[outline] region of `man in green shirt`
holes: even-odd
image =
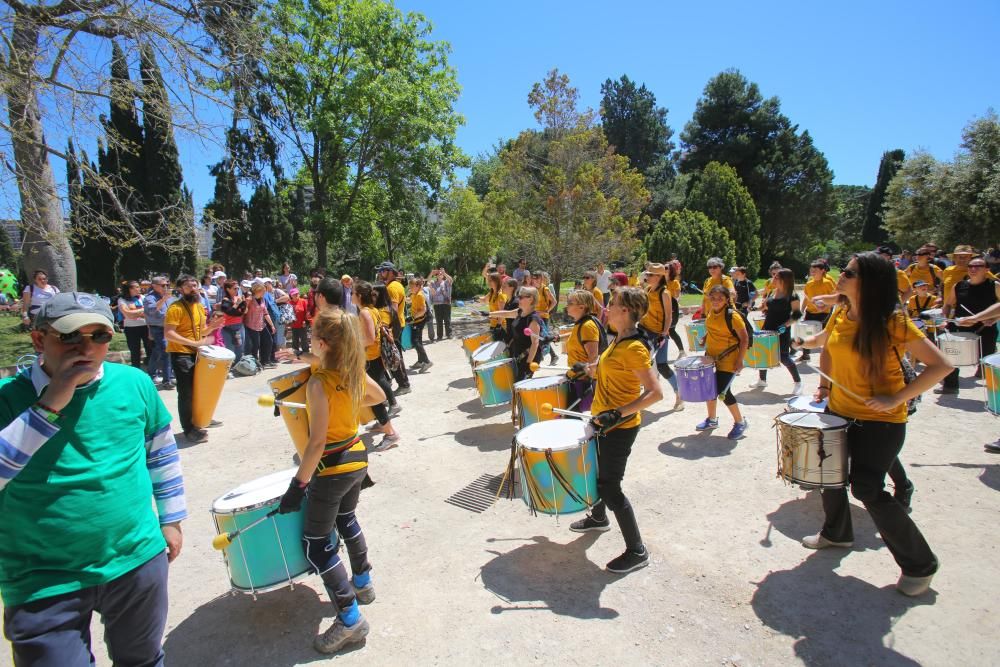
[[[179,555],[183,542],[180,523],[187,515],[179,457],[170,426],[171,419],[147,373],[127,365],[104,363],[113,331],[111,308],[96,295],[72,292],[57,295],[43,305],[35,317],[32,340],[39,357],[33,366],[0,384],[0,588],[4,603],[4,630],[17,665],[91,665],[90,628],[93,612],[101,613],[109,654],[116,665],[162,665],[162,639],[167,613],[167,564]]]

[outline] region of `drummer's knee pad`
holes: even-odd
[[[339,514],[336,519],[337,530],[342,539],[346,541],[350,541],[357,538],[362,532],[361,526],[357,520],[355,512],[352,511],[347,513]]]
[[[341,560],[338,554],[339,543],[333,543],[329,535],[316,537],[303,535],[303,539],[305,555],[307,560],[317,574],[321,575],[341,565]]]

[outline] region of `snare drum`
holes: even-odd
[[[275,515],[254,528],[242,533],[222,552],[232,588],[237,591],[255,594],[292,584],[295,579],[309,572],[310,568],[303,551],[302,536],[307,497],[304,501],[303,509],[293,513]],[[214,501],[211,510],[218,534],[234,531],[248,525],[277,507],[297,469],[293,468],[257,479],[239,486]]]
[[[302,404],[306,404],[306,385],[311,375],[311,368],[307,366],[279,376],[268,381],[269,386],[276,399]],[[303,456],[309,439],[309,421],[307,409],[280,405],[278,409],[296,449],[300,456]]]
[[[514,384],[515,397],[518,409],[518,427],[523,428],[531,424],[558,418],[557,414],[543,416],[541,412],[541,405],[548,402],[553,408],[568,409],[571,401],[571,382],[564,376],[549,376],[526,379]]]
[[[819,334],[823,329],[822,322],[811,320],[800,320],[792,324],[791,335],[793,339],[797,337],[804,339]]]
[[[235,354],[227,348],[213,345],[199,347],[195,369],[192,393],[192,425],[197,428],[202,429],[210,424],[222,392],[229,370],[235,359]]]
[[[461,344],[468,359],[471,359],[473,353],[482,346],[492,341],[492,334],[488,331],[479,333],[467,335],[461,338]]]
[[[746,366],[759,369],[776,368],[780,362],[779,333],[771,331],[753,331],[753,345],[747,349],[744,359]]]
[[[928,323],[929,328],[935,331],[940,330],[938,329],[944,330],[947,321],[943,309],[938,308],[921,311],[920,315],[923,320]]]
[[[561,419],[535,423],[525,427],[516,433],[516,453],[520,466],[521,497],[532,511],[558,515],[584,511],[597,503],[597,444],[590,422],[573,419]]]
[[[754,331],[758,331],[763,330],[765,319],[766,321],[766,314],[759,312],[754,311],[750,314],[749,318],[751,326]]]
[[[812,397],[806,396],[797,396],[787,401],[785,412],[808,412],[821,413],[825,412],[828,402],[827,400],[822,400],[818,402],[813,401]]]
[[[705,320],[692,320],[686,327],[689,349],[694,352],[705,351],[705,346],[702,342],[707,333]]]
[[[478,393],[484,407],[492,407],[510,403],[513,397],[513,387],[515,378],[514,363],[512,359],[507,358],[484,362],[473,369]]]
[[[952,365],[960,367],[978,365],[981,356],[980,335],[969,332],[949,332],[945,331],[937,336],[937,343],[942,352]]]
[[[482,364],[501,359],[509,358],[509,354],[506,349],[506,343],[502,341],[498,341],[485,344],[481,346],[473,353],[471,358],[473,369]]]
[[[777,435],[778,474],[786,480],[806,488],[838,488],[848,486],[848,449],[846,440],[847,420],[834,415],[809,412],[786,412],[776,419]]]
[[[986,405],[988,411],[996,416],[1000,416],[1000,353],[996,353],[987,356],[982,359],[982,367],[986,390],[987,394]]]
[[[678,360],[674,363],[674,368],[678,381],[678,392],[682,401],[693,402],[704,402],[717,398],[715,359],[708,356],[689,356]]]

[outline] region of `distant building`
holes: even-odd
[[[202,224],[195,224],[195,231],[197,247],[197,256],[201,259],[207,259],[211,258],[213,249],[214,222],[203,217]]]
[[[23,234],[18,221],[11,219],[0,219],[0,224],[6,232],[8,237],[15,252],[22,253],[23,238]]]

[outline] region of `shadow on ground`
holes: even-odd
[[[266,665],[281,667],[328,659],[314,650],[311,645],[317,633],[330,625],[334,612],[332,604],[308,586],[296,585],[294,589],[286,588],[259,595],[255,602],[250,595],[228,594],[201,605],[168,634],[164,646],[167,665]],[[206,664],[206,647],[214,647],[216,659]]]
[[[812,553],[793,569],[772,572],[759,582],[750,604],[758,618],[772,630],[796,639],[794,649],[797,657],[807,665],[852,665],[917,666],[918,662],[884,645],[894,623],[912,607],[935,603],[936,594],[932,591],[919,599],[906,598],[894,590],[895,581],[880,587],[854,577],[841,577],[833,570],[852,552],[842,549],[831,549]]]
[[[454,380],[448,383],[447,388],[456,390],[461,389],[475,388],[475,380],[471,377],[466,377],[460,379]]]
[[[527,543],[506,552],[487,550],[497,556],[482,566],[480,576],[484,587],[500,599],[500,603],[492,607],[491,612],[497,614],[527,610],[549,610],[555,614],[583,619],[614,619],[620,615],[615,609],[601,607],[600,597],[604,587],[617,579],[587,558],[586,550],[596,541],[599,533],[586,533],[566,544],[555,543],[543,536],[510,540]]]
[[[450,412],[456,410],[470,415],[470,419],[488,418],[497,415],[510,412],[511,408],[509,403],[503,405],[490,407],[484,407],[478,397],[459,404],[454,408],[445,412]]]
[[[799,541],[804,537],[819,532],[822,527],[824,519],[820,490],[809,491],[805,497],[793,499],[781,504],[777,509],[766,516],[770,525],[779,532],[792,540]],[[849,550],[835,549],[820,551],[818,556],[829,554],[831,559],[843,553],[869,549],[885,549],[885,545],[877,535],[877,529],[864,508],[852,503],[850,507],[851,517],[854,533],[854,547]],[[803,547],[803,555],[811,553]],[[891,558],[887,549],[886,557]]]
[[[785,406],[792,395],[781,395],[763,390],[757,390],[749,389],[742,392],[735,394],[739,403],[746,405],[764,405]]]
[[[509,423],[490,423],[464,429],[454,433],[454,439],[462,445],[477,447],[480,451],[487,452],[509,450],[514,432],[513,426]]]
[[[945,466],[963,469],[980,470],[982,471],[978,478],[985,485],[993,490],[1000,491],[1000,464],[983,464],[961,463],[939,464],[928,464],[912,463],[911,467],[941,467]]]
[[[692,435],[677,437],[661,444],[658,449],[661,453],[669,456],[691,460],[720,457],[728,455],[735,449],[740,441],[730,440],[723,435],[711,435],[707,433],[698,433]]]

